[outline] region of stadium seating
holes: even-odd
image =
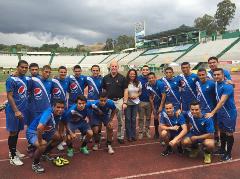
[[[79,61],[85,56],[55,56],[53,59],[52,64],[51,62],[51,67],[53,68],[57,68],[62,65],[64,65],[68,67],[72,67],[77,64],[79,63]]]
[[[100,63],[102,64],[107,64],[118,56],[120,54],[111,54],[113,55],[109,55],[105,60]]]
[[[134,60],[129,63],[131,65],[143,65],[147,63],[149,61],[156,56],[158,55],[153,54],[155,55],[144,55],[140,56]]]
[[[44,65],[48,65],[50,61],[51,56],[22,56],[21,58],[22,60],[26,60],[29,64],[32,63],[36,63],[38,64],[40,68],[44,66]]]
[[[219,58],[221,61],[240,61],[240,42],[239,42],[236,44],[228,51]]]
[[[168,64],[172,62],[178,58],[178,57],[184,53],[185,52],[171,52],[173,53],[168,53],[160,54],[155,58],[151,61],[148,62],[148,64],[157,64],[157,66],[160,66],[162,64]]]
[[[1,55],[0,58],[0,67],[7,68],[15,68],[17,65],[18,61],[19,61],[17,56],[3,55]]]
[[[108,55],[95,55],[91,56],[87,56],[83,61],[82,60],[80,64],[98,64],[104,60],[104,59],[108,57]]]
[[[140,50],[140,51],[133,52],[121,59],[119,62],[120,65],[125,65],[132,61],[133,60],[137,57],[142,53],[144,52]]]

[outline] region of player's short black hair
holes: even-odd
[[[68,69],[64,66],[60,66],[58,69],[58,71],[62,69],[66,70]]]
[[[81,69],[80,65],[75,65],[73,68],[73,70],[77,69]]]
[[[91,72],[93,68],[96,67],[99,69],[100,72],[100,66],[98,65],[93,65],[91,68]]]
[[[64,104],[65,106],[65,101],[61,99],[57,99],[56,101],[55,99],[53,106],[56,106],[58,104]]]
[[[42,67],[42,71],[50,69],[48,70],[51,70],[51,66],[49,65],[45,65]]]
[[[214,60],[218,62],[218,58],[214,56],[210,57],[209,56],[208,63],[210,60]]]
[[[87,102],[87,98],[83,95],[79,95],[78,97],[77,95],[77,101],[79,101],[79,100]]]
[[[207,72],[205,68],[202,68],[198,69],[198,72],[204,72],[202,71]]]
[[[166,105],[172,104],[174,107],[173,103],[169,101],[165,102],[165,106]]]
[[[144,64],[141,68],[141,70],[145,67],[149,68],[149,66],[145,64],[145,66]]]
[[[17,67],[18,67],[23,64],[27,64],[28,66],[28,62],[24,60],[20,60],[17,65]]]
[[[99,96],[99,98],[107,98],[108,96],[107,92],[103,91],[105,92],[102,92]]]
[[[217,68],[213,70],[213,74],[215,71],[221,71],[223,75],[224,73],[224,72],[223,68]]]
[[[173,73],[173,68],[172,67],[168,67],[164,69],[164,72],[168,71],[166,70],[171,70]]]
[[[185,65],[189,65],[190,67],[190,63],[188,62],[183,62],[182,64],[181,62],[181,67]]]
[[[154,72],[151,72],[147,75],[149,76],[154,75],[152,76],[156,76]]]
[[[190,106],[195,106],[199,105],[200,107],[200,102],[198,101],[192,101],[190,104]]]
[[[31,63],[29,66],[29,68],[35,67],[39,68],[39,65],[36,63]]]

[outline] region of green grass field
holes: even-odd
[[[0,93],[5,92],[6,91],[5,87],[5,83],[4,82],[0,82]]]

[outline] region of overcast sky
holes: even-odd
[[[115,38],[119,35],[134,35],[134,24],[139,21],[146,21],[146,34],[150,34],[178,27],[183,24],[192,26],[195,18],[206,14],[214,15],[217,8],[217,3],[222,0],[70,0],[0,0],[0,43],[7,44],[14,44],[19,43],[28,45],[39,46],[45,43],[58,43],[62,46],[74,47],[78,44],[91,44],[97,42],[105,42],[106,38]],[[231,0],[237,4],[237,13],[235,18],[230,27],[231,28],[240,28],[240,0]]]

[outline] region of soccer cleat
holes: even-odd
[[[112,155],[113,153],[114,155],[114,151],[111,145],[106,146],[108,147],[108,153]]]
[[[84,155],[89,155],[89,152],[87,146],[83,147],[81,147],[80,150]]]
[[[68,148],[67,151],[67,156],[69,157],[73,157],[74,155],[74,149],[72,148]]]
[[[196,158],[198,155],[199,151],[198,147],[197,149],[192,149],[190,153],[189,152],[189,157],[192,158]]]
[[[60,167],[64,166],[64,164],[60,157],[56,157],[53,161],[53,164],[58,167]]]
[[[143,139],[143,133],[139,133],[138,138],[139,140]]]
[[[10,158],[10,164],[12,165],[19,166],[23,165],[23,163],[18,156],[14,156],[14,158]]]
[[[184,151],[181,145],[178,145],[177,148],[179,154],[183,154],[184,152]]]
[[[53,161],[54,159],[55,158],[51,156],[47,153],[48,154],[43,154],[42,156],[42,160],[47,161]]]
[[[206,153],[205,151],[204,156],[204,163],[206,164],[210,164],[211,162],[211,154],[210,153]]]
[[[215,154],[213,155],[223,155],[227,152],[226,151],[220,148],[221,149],[219,149],[213,153]]]
[[[151,137],[150,130],[148,129],[146,129],[145,134],[148,139],[152,138]]]
[[[63,151],[64,149],[63,145],[62,144],[61,142],[57,147],[57,148],[59,151]]]
[[[21,159],[25,157],[27,155],[20,153],[17,149],[16,152],[16,156]],[[9,158],[11,158],[11,152],[9,152]]]
[[[59,157],[59,158],[62,162],[64,165],[68,165],[70,163],[69,160],[66,159],[62,157]]]
[[[221,161],[224,161],[222,162],[232,160],[231,154],[226,154],[228,153],[224,154],[221,158]]]
[[[99,144],[94,144],[92,148],[94,150],[92,151],[97,151],[99,148]]]
[[[160,154],[163,156],[168,156],[168,155],[173,153],[173,151],[171,147],[169,146]]]
[[[45,170],[40,164],[40,163],[36,164],[32,164],[32,169],[34,172],[39,174],[44,172]]]

